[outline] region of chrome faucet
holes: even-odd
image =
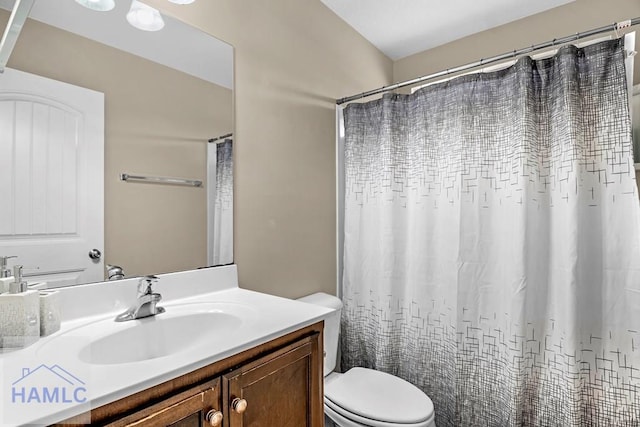
[[[165,312],[165,309],[156,305],[162,298],[161,294],[153,292],[152,285],[158,281],[157,277],[152,275],[141,277],[138,285],[136,305],[117,316],[115,320],[119,322],[153,316]]]

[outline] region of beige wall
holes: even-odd
[[[221,38],[236,47],[236,147],[235,254],[239,269],[241,285],[247,288],[293,297],[320,290],[330,292],[334,291],[335,257],[334,99],[378,87],[389,83],[419,76],[569,34],[640,15],[640,3],[635,0],[582,0],[397,61],[393,64],[316,0],[239,1],[235,0],[198,1],[190,6],[171,5],[165,0],[148,0],[149,4]],[[636,82],[640,73],[640,67],[636,67]]]
[[[485,58],[558,38],[640,16],[640,3],[636,0],[577,0],[571,3],[502,26],[460,39],[439,47],[398,60],[394,64],[394,81],[401,81],[469,63]],[[634,81],[640,83],[640,66],[635,66]],[[636,48],[640,47],[637,37]]]
[[[635,0],[582,0],[397,61],[393,63],[332,13],[317,0],[214,0],[198,1],[188,6],[175,5],[163,0],[147,0],[148,4],[235,45],[235,255],[242,287],[290,297],[295,297],[318,291],[334,292],[335,282],[335,198],[334,99],[381,86],[389,83],[426,74],[557,37],[640,15],[640,4]],[[151,127],[161,142],[158,146],[150,139],[139,145],[140,156],[152,159],[149,147],[169,149],[172,133],[157,121]],[[172,164],[160,167],[167,157],[159,156],[143,164],[149,174]],[[144,203],[162,203],[150,192],[126,210],[144,209]],[[177,230],[175,242],[200,241],[200,237]],[[123,221],[106,225],[108,234],[116,233]],[[186,144],[169,155],[187,158]],[[106,191],[124,196],[112,181]],[[108,108],[107,117],[121,114],[120,107]],[[119,151],[107,153],[107,163],[119,156]],[[156,256],[167,248],[153,248],[148,252]],[[635,82],[639,81],[640,67],[636,67]],[[189,212],[188,203],[177,203]],[[137,167],[140,163],[127,163],[127,167]],[[162,211],[163,206],[153,206],[153,210]],[[126,145],[124,136],[119,145]]]
[[[316,291],[335,292],[336,257],[335,148],[335,99],[347,95],[390,83],[392,79],[392,62],[316,0],[200,0],[188,6],[175,5],[163,0],[147,0],[148,4],[235,45],[235,51],[235,245],[235,259],[238,265],[241,287],[289,297],[297,297]]]
[[[199,267],[206,264],[206,189],[162,185],[125,183],[118,179],[120,173],[186,177],[206,181],[206,139],[232,130],[232,91],[137,57],[34,21],[28,21],[7,66],[105,93],[105,261],[123,266],[127,275],[158,273]],[[3,29],[9,13],[0,11]]]

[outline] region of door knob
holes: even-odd
[[[221,425],[223,419],[223,415],[222,412],[215,410],[212,409],[207,413],[205,417],[210,426],[215,427],[217,427]]]
[[[233,399],[231,403],[231,407],[233,411],[239,414],[241,414],[246,411],[247,405],[247,401],[244,399],[236,398],[234,399]]]
[[[89,251],[89,258],[91,258],[93,260],[99,260],[101,257],[101,251],[97,249],[93,249]]]

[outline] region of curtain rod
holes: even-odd
[[[221,136],[209,139],[208,142],[211,143],[221,140],[223,140],[232,136],[233,136],[233,133],[227,133],[229,134],[221,135]]]
[[[500,61],[536,51],[603,33],[621,30],[636,25],[640,23],[640,17],[623,21],[572,35],[559,38],[546,42],[494,56],[471,63],[424,76],[382,87],[355,95],[338,99],[335,104],[339,105],[370,96],[417,84],[423,82],[485,65],[491,64]]]

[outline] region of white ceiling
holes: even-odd
[[[396,60],[449,42],[457,39],[495,27],[571,2],[576,0],[320,0],[328,7],[391,59]]]
[[[128,24],[125,17],[131,2],[120,0],[115,2],[115,8],[107,12],[96,12],[81,6],[73,0],[36,0],[28,17],[136,55],[230,89],[233,87],[233,47],[209,35],[170,17],[164,16],[165,26],[162,30],[155,32],[141,31]],[[0,8],[9,10],[13,8],[14,0],[0,0]]]

